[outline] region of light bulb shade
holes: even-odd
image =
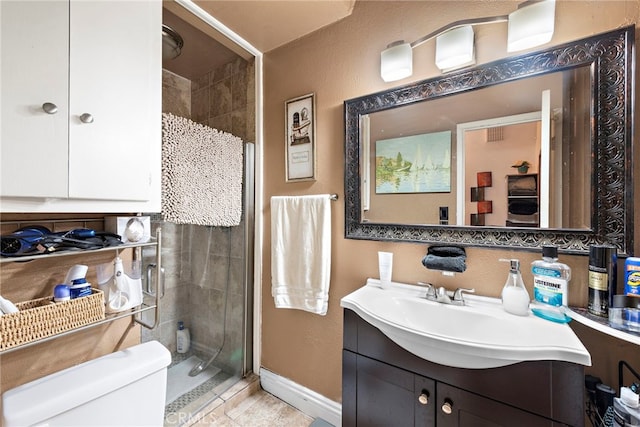
[[[550,42],[554,32],[555,12],[555,0],[544,0],[542,1],[532,2],[529,4],[525,4],[509,15],[508,24],[508,42],[507,51],[511,52],[523,50]]]
[[[438,68],[443,71],[449,71],[466,66],[471,65],[475,63],[474,46],[474,32],[472,26],[468,25],[447,31],[436,38],[436,57],[435,62]]]
[[[387,82],[395,81],[412,75],[412,49],[409,43],[401,41],[390,44],[381,54],[381,76],[384,81]]]

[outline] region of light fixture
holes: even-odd
[[[386,82],[399,80],[412,75],[412,48],[410,44],[403,41],[397,41],[390,44],[381,54],[381,73],[382,79]]]
[[[170,59],[174,59],[178,57],[181,53],[184,43],[182,38],[179,33],[178,33],[170,27],[163,24],[162,27],[162,60]]]
[[[435,62],[437,67],[444,72],[475,64],[474,43],[474,32],[471,25],[467,25],[447,31],[436,37],[436,57]]]
[[[401,41],[390,44],[381,54],[381,76],[385,82],[395,81],[411,76],[412,72],[412,49],[436,37],[436,65],[445,72],[471,65],[475,63],[473,26],[478,25],[509,21],[508,28],[508,52],[526,49],[548,43],[551,39],[554,31],[555,9],[555,0],[528,0],[519,5],[517,10],[508,15],[469,19],[453,22],[411,43]]]
[[[553,36],[555,16],[555,0],[545,0],[543,1],[528,1],[519,5],[518,9],[509,15],[508,24],[508,42],[507,51],[510,52],[518,51],[541,45],[549,42]]]

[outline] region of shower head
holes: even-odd
[[[162,59],[174,59],[181,54],[181,50],[184,44],[182,37],[174,30],[170,27],[163,24],[162,27]]]

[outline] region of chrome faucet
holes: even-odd
[[[475,289],[458,288],[453,292],[449,291],[443,287],[436,288],[432,285],[428,283],[418,282],[419,285],[426,287],[425,299],[445,304],[464,306],[465,302],[463,296],[464,293],[474,293]]]

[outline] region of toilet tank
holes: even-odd
[[[4,427],[41,425],[54,426],[163,426],[166,387],[167,367],[172,359],[169,351],[157,341],[150,341],[74,366],[7,391],[2,395],[3,403],[3,423]]]

